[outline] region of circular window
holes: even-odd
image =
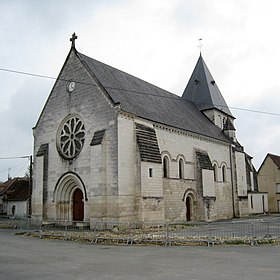
[[[81,151],[83,147],[85,139],[85,128],[82,120],[77,116],[70,116],[63,122],[62,123],[58,132],[57,143],[58,150],[63,157],[67,159],[72,159],[78,155]]]
[[[66,86],[68,92],[71,93],[75,88],[75,82],[73,81],[69,81]]]

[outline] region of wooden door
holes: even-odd
[[[186,202],[186,219],[187,221],[191,221],[191,198],[188,196],[187,195]]]
[[[73,221],[83,221],[84,219],[84,209],[83,194],[81,190],[80,189],[76,189],[73,195]]]

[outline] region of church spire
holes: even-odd
[[[207,66],[202,57],[201,52],[194,70],[181,98],[186,100],[191,101],[197,106],[200,111],[203,111],[211,109],[216,109],[222,112],[226,115],[234,118],[225,101],[218,87]]]

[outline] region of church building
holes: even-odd
[[[248,215],[248,191],[254,189],[254,174],[250,156],[246,154],[236,138],[234,123],[235,118],[226,103],[201,54],[184,91],[181,97],[87,56],[77,51],[74,43],[77,37],[73,33],[71,49],[33,130],[34,140],[34,164],[32,202],[32,217],[41,220],[94,221],[92,220],[137,222],[192,221],[212,221]]]

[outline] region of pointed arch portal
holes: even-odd
[[[76,174],[72,172],[68,172],[61,176],[56,185],[54,191],[53,197],[53,201],[56,205],[56,220],[79,221],[84,221],[84,201],[87,201],[87,197],[85,187],[80,177]]]

